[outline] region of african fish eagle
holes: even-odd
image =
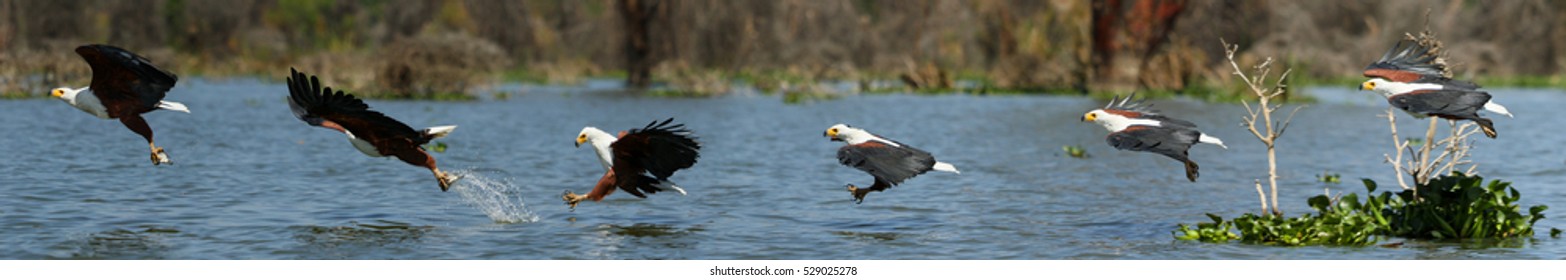
[[[1370,79],[1361,84],[1361,90],[1371,90],[1384,96],[1390,105],[1400,109],[1413,116],[1420,118],[1431,116],[1452,120],[1470,120],[1478,124],[1487,137],[1495,138],[1497,133],[1490,119],[1480,117],[1477,113],[1480,109],[1511,117],[1513,116],[1506,108],[1491,101],[1492,96],[1486,92],[1477,90],[1481,87],[1475,83],[1447,78],[1442,74],[1446,65],[1437,61],[1438,54],[1416,43],[1405,45],[1405,41],[1400,41],[1377,61],[1369,65],[1362,74]]]
[[[1196,125],[1190,122],[1163,116],[1150,109],[1140,101],[1131,102],[1135,93],[1123,99],[1113,100],[1102,109],[1096,109],[1084,114],[1081,120],[1095,122],[1110,131],[1106,139],[1109,145],[1121,150],[1152,152],[1169,157],[1184,163],[1186,176],[1190,181],[1195,182],[1199,175],[1198,164],[1189,158],[1188,151],[1196,143],[1208,143],[1228,149],[1219,138],[1213,137],[1196,130]]]
[[[845,124],[835,124],[823,133],[831,141],[846,142],[837,152],[839,163],[864,171],[874,177],[874,182],[869,188],[861,188],[849,183],[847,188],[856,203],[862,203],[867,193],[883,191],[901,183],[906,180],[932,170],[961,174],[952,164],[937,161],[930,153],[896,141],[891,140]]]
[[[290,92],[289,105],[295,116],[310,125],[329,129],[344,133],[351,144],[360,152],[371,157],[394,156],[411,165],[424,167],[430,170],[436,178],[442,191],[448,190],[457,177],[439,170],[435,159],[420,146],[434,139],[443,137],[454,130],[457,126],[439,126],[416,130],[403,123],[370,109],[363,101],[350,94],[327,87],[323,88],[317,77],[305,75],[291,68],[291,76],[287,80]]]
[[[162,100],[166,94],[177,83],[177,76],[155,66],[146,58],[117,47],[93,44],[78,47],[74,50],[89,64],[92,71],[92,80],[88,87],[74,89],[65,87],[53,89],[51,95],[86,113],[105,119],[117,119],[130,130],[142,136],[148,143],[151,153],[150,159],[156,165],[167,163],[172,164],[164,149],[155,145],[151,128],[140,115],[160,109],[189,113],[188,107],[180,103]]]
[[[594,127],[584,127],[576,138],[575,145],[580,148],[583,143],[590,144],[606,172],[598,181],[590,192],[582,196],[567,190],[562,197],[572,210],[582,200],[600,201],[616,189],[620,189],[640,198],[647,198],[644,193],[649,194],[671,190],[685,195],[686,191],[668,179],[674,172],[691,167],[697,162],[701,146],[691,132],[681,124],[670,125],[673,118],[660,122],[655,120],[642,128],[619,132],[618,138]]]

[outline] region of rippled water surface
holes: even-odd
[[[151,166],[140,138],[117,122],[92,118],[56,100],[0,101],[0,147],[7,149],[0,172],[0,259],[1008,259],[1562,259],[1566,243],[1546,236],[1550,227],[1566,227],[1558,212],[1566,208],[1566,160],[1558,146],[1566,140],[1553,118],[1566,103],[1566,92],[1493,89],[1497,101],[1510,107],[1517,119],[1497,119],[1501,139],[1479,139],[1475,159],[1484,175],[1509,180],[1524,194],[1523,205],[1553,205],[1534,239],[1500,243],[1412,242],[1397,248],[1310,247],[1296,248],[1176,242],[1170,232],[1176,224],[1205,221],[1204,212],[1233,216],[1258,208],[1251,181],[1265,176],[1263,147],[1237,124],[1244,111],[1239,105],[1165,99],[1155,103],[1166,114],[1193,121],[1229,144],[1228,151],[1204,144],[1190,151],[1203,172],[1199,183],[1187,183],[1177,162],[1152,154],[1117,151],[1104,143],[1105,130],[1077,119],[1102,102],[1074,96],[868,95],[785,105],[778,96],[742,94],[710,99],[645,98],[619,92],[611,80],[570,87],[508,86],[509,98],[469,102],[369,101],[372,107],[416,127],[453,124],[461,127],[443,141],[450,149],[436,155],[443,169],[468,174],[451,192],[441,192],[427,172],[392,159],[364,157],[336,132],[308,126],[289,115],[282,84],[244,80],[206,81],[190,78],[170,93],[169,100],[185,102],[195,114],[155,112],[147,116],[176,165]],[[1305,198],[1325,191],[1364,191],[1354,178],[1371,178],[1391,185],[1393,171],[1380,160],[1389,147],[1383,102],[1359,91],[1314,89],[1321,102],[1304,109],[1279,146],[1283,207],[1294,214],[1306,212]],[[558,196],[566,189],[585,193],[603,172],[588,148],[573,148],[572,141],[583,125],[619,131],[669,117],[688,124],[705,144],[699,164],[673,177],[690,192],[687,196],[662,193],[643,200],[621,193],[569,212]],[[926,150],[962,169],[962,175],[930,172],[856,206],[843,184],[869,185],[870,176],[835,162],[836,143],[822,138],[822,130],[835,123],[848,123]],[[1082,145],[1092,158],[1076,160],[1060,152],[1063,145]],[[1318,183],[1313,177],[1324,172],[1342,173],[1344,185]],[[1420,131],[1423,123],[1404,118],[1400,131]]]

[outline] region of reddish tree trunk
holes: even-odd
[[[1092,48],[1093,56],[1092,64],[1097,77],[1105,77],[1112,73],[1112,62],[1116,48],[1114,44],[1116,26],[1121,8],[1121,0],[1105,0],[1101,1],[1092,1],[1090,9],[1092,20]]]
[[[1144,60],[1162,45],[1168,41],[1169,34],[1180,15],[1187,5],[1187,0],[1144,0],[1137,3],[1128,22],[1130,30],[1143,52]]]
[[[1135,73],[1147,73],[1138,69],[1126,69],[1138,71],[1117,71],[1117,67],[1146,67],[1155,54],[1168,41],[1174,25],[1187,6],[1188,0],[1134,0],[1128,10],[1120,0],[1093,1],[1091,8],[1092,22],[1092,64],[1094,84],[1112,87],[1132,84]]]

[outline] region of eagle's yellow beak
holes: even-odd
[[[1375,87],[1375,83],[1370,81],[1366,81],[1361,84],[1360,89],[1361,90],[1373,90]]]
[[[1081,119],[1081,121],[1085,122],[1089,121],[1093,121],[1097,119],[1095,113],[1086,113]]]
[[[587,139],[585,134],[578,136],[575,141],[575,146],[579,148],[581,144],[585,142]]]
[[[836,139],[838,133],[837,129],[833,128],[834,129],[829,129],[824,132],[823,135],[830,138]]]
[[[56,89],[51,92],[51,95],[56,98],[63,96],[63,90]]]

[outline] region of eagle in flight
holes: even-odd
[[[566,190],[562,197],[572,210],[583,200],[599,201],[618,189],[644,199],[649,194],[665,191],[675,191],[684,196],[687,191],[667,179],[677,171],[689,168],[697,162],[701,146],[691,132],[681,124],[672,124],[671,118],[660,122],[655,120],[642,128],[619,132],[617,137],[595,127],[584,127],[575,139],[577,148],[585,143],[592,147],[605,171],[592,190],[585,194],[577,194]]]
[[[124,126],[143,137],[148,143],[151,154],[150,159],[156,165],[172,163],[164,149],[154,144],[153,131],[141,115],[158,109],[189,113],[188,107],[180,103],[162,100],[166,94],[176,83],[178,79],[176,75],[156,67],[146,58],[117,47],[93,44],[78,47],[74,50],[89,64],[92,71],[92,80],[88,87],[74,89],[66,87],[52,89],[51,95],[84,112],[103,119],[119,119]]]
[[[1497,133],[1491,120],[1478,115],[1478,111],[1483,110],[1511,117],[1511,113],[1502,105],[1494,103],[1490,94],[1479,90],[1480,86],[1471,82],[1452,79],[1443,75],[1447,65],[1439,60],[1439,54],[1414,42],[1404,40],[1399,42],[1378,60],[1367,67],[1363,75],[1369,79],[1360,85],[1361,90],[1370,90],[1384,96],[1390,105],[1418,118],[1433,116],[1450,120],[1469,120],[1477,123],[1488,138],[1497,138]]]
[[[373,157],[393,156],[409,164],[426,168],[435,176],[442,191],[447,191],[458,178],[437,168],[435,158],[428,154],[421,145],[445,136],[454,130],[457,126],[439,126],[418,130],[369,108],[363,101],[350,94],[321,85],[317,77],[305,75],[291,68],[291,75],[287,80],[290,96],[287,100],[294,115],[309,125],[330,129],[344,134],[352,145],[363,154]]]
[[[837,157],[840,163],[866,172],[875,178],[874,183],[865,189],[848,183],[847,188],[856,203],[862,203],[867,193],[884,191],[909,179],[932,170],[961,174],[953,165],[938,161],[928,152],[870,133],[865,130],[844,124],[835,124],[823,133],[831,141],[844,141],[845,145],[838,149]]]
[[[1134,93],[1123,99],[1114,99],[1102,109],[1095,109],[1083,115],[1080,121],[1090,121],[1101,125],[1110,132],[1106,140],[1113,147],[1123,150],[1158,153],[1184,163],[1186,177],[1194,183],[1199,176],[1199,165],[1189,158],[1188,150],[1197,143],[1208,143],[1228,149],[1220,139],[1205,134],[1197,130],[1197,126],[1190,122],[1164,116],[1150,109],[1140,101],[1132,101]]]

